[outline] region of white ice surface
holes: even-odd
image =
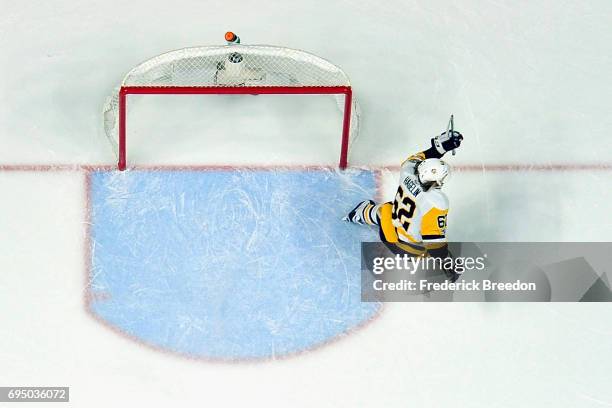
[[[524,164],[579,163],[608,166],[612,160],[610,100],[612,93],[611,29],[612,3],[606,0],[576,1],[389,1],[382,3],[358,1],[247,2],[177,1],[168,4],[138,1],[30,2],[0,2],[0,165],[114,163],[114,157],[101,132],[101,109],[106,96],[132,66],[161,52],[190,45],[221,43],[223,31],[234,30],[247,42],[284,45],[309,51],[335,62],[350,75],[363,112],[363,128],[351,159],[358,165],[396,164],[407,154],[425,146],[428,137],[442,129],[451,111],[467,140],[452,163]],[[352,336],[319,351],[284,361],[250,365],[201,364],[142,349],[88,318],[83,307],[83,262],[84,204],[83,175],[79,172],[28,173],[0,171],[0,385],[70,385],[73,407],[124,406],[330,406],[599,407],[612,405],[608,378],[612,360],[610,314],[607,304],[391,304],[378,321]],[[451,200],[450,233],[454,240],[610,240],[610,170],[555,172],[456,172],[447,189]],[[162,135],[168,114],[157,124],[139,121],[159,132],[147,139],[146,127],[135,128],[130,153],[138,164],[277,163],[335,163],[337,144],[339,121],[332,102],[328,109],[311,101],[253,107],[250,99],[232,107],[231,124],[218,108],[205,139],[167,142]],[[292,126],[289,114],[300,120],[301,109],[320,118],[315,124]],[[250,132],[225,134],[233,126]],[[141,111],[160,108],[142,105]]]

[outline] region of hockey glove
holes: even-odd
[[[442,155],[446,153],[459,147],[463,139],[463,137],[461,133],[457,131],[453,131],[451,132],[445,132],[440,135],[433,138],[431,140],[432,147]]]

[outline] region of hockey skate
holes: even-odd
[[[350,213],[341,220],[345,221],[350,222],[362,225],[366,224],[365,220],[364,220],[362,215],[364,209],[368,204],[375,205],[375,202],[371,200],[367,200],[360,203],[352,210],[349,212]]]

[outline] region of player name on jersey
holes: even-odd
[[[416,197],[416,196],[422,192],[422,190],[413,179],[409,176],[403,180],[404,187],[405,186],[408,190],[408,191]]]

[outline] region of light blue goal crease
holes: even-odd
[[[150,345],[178,353],[196,357],[226,359],[269,358],[311,349],[358,326],[375,315],[380,305],[360,302],[360,242],[376,240],[377,234],[372,228],[345,223],[341,219],[357,202],[376,196],[375,176],[371,171],[353,170],[341,172],[329,170],[235,170],[230,171],[157,171],[93,172],[91,187],[91,264],[90,277],[91,311],[112,325]]]

